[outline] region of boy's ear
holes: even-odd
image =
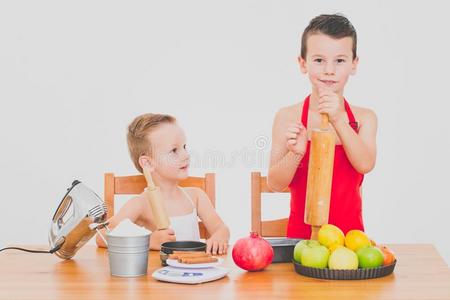
[[[357,55],[357,58],[356,56],[354,60],[353,58],[352,65],[351,75],[355,75],[357,70],[357,67],[359,62],[359,58]]]
[[[143,155],[139,157],[139,164],[143,170],[147,166],[152,173],[154,170],[154,166],[151,157],[146,155]]]
[[[308,73],[307,72],[306,60],[304,59],[300,56],[298,57],[298,61],[300,68],[301,72],[304,74]]]

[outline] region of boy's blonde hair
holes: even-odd
[[[156,114],[148,113],[139,116],[134,119],[128,127],[127,138],[128,147],[131,158],[137,170],[141,173],[143,173],[143,169],[139,164],[139,157],[143,155],[151,155],[151,142],[148,136],[151,131],[155,129],[162,124],[167,123],[176,123],[176,118],[172,116],[164,114]]]

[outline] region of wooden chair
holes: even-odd
[[[263,177],[260,172],[251,172],[251,207],[252,231],[257,232],[260,236],[267,237],[285,237],[288,223],[288,218],[279,219],[267,221],[261,221],[261,197],[262,193],[276,193],[268,187],[267,182],[267,177]],[[290,191],[288,190],[281,192],[283,193],[287,193]]]
[[[107,207],[107,219],[111,218],[114,214],[114,199],[115,195],[136,195],[141,193],[147,186],[147,185],[144,175],[124,176],[115,176],[114,173],[105,173],[104,177],[105,181],[104,190],[105,203]],[[206,173],[204,177],[190,177],[180,182],[180,186],[185,187],[197,187],[205,191],[211,201],[213,206],[215,207],[215,173]],[[201,238],[208,238],[208,233],[203,223],[199,220],[199,229]]]

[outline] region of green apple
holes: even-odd
[[[320,246],[320,244],[318,241],[314,240],[301,240],[303,241],[299,241],[296,245],[293,252],[293,257],[295,261],[300,262],[301,262],[301,255],[304,249],[316,246]]]
[[[333,251],[330,256],[328,264],[329,268],[332,269],[353,270],[358,269],[358,257],[356,253],[349,249],[345,247],[340,246]]]
[[[329,254],[330,256],[329,251],[327,247],[320,245],[321,246],[316,246],[310,247],[303,249],[301,256],[301,264],[308,267],[321,268],[326,268],[328,264]]]
[[[359,262],[359,267],[364,268],[374,268],[383,265],[384,260],[384,256],[382,252],[379,248],[372,246],[368,246],[358,250],[356,254],[357,254]]]

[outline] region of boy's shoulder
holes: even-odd
[[[191,198],[196,206],[197,206],[199,201],[201,202],[204,201],[211,201],[211,200],[204,190],[200,188],[196,187],[184,187],[185,190]]]
[[[370,121],[376,121],[376,115],[374,111],[372,109],[364,107],[356,106],[350,104],[350,107],[352,111],[355,116],[355,118],[361,122]]]
[[[205,193],[201,188],[195,187],[183,187],[183,188],[191,198],[194,202],[197,202],[199,198],[203,195],[205,195]]]
[[[203,192],[203,190],[201,188],[197,187],[184,187],[182,188],[190,194],[197,194]]]
[[[286,106],[279,109],[276,114],[275,118],[277,119],[286,120],[290,122],[295,122],[299,120],[300,120],[302,112],[303,104],[304,101],[302,101],[292,105]]]

